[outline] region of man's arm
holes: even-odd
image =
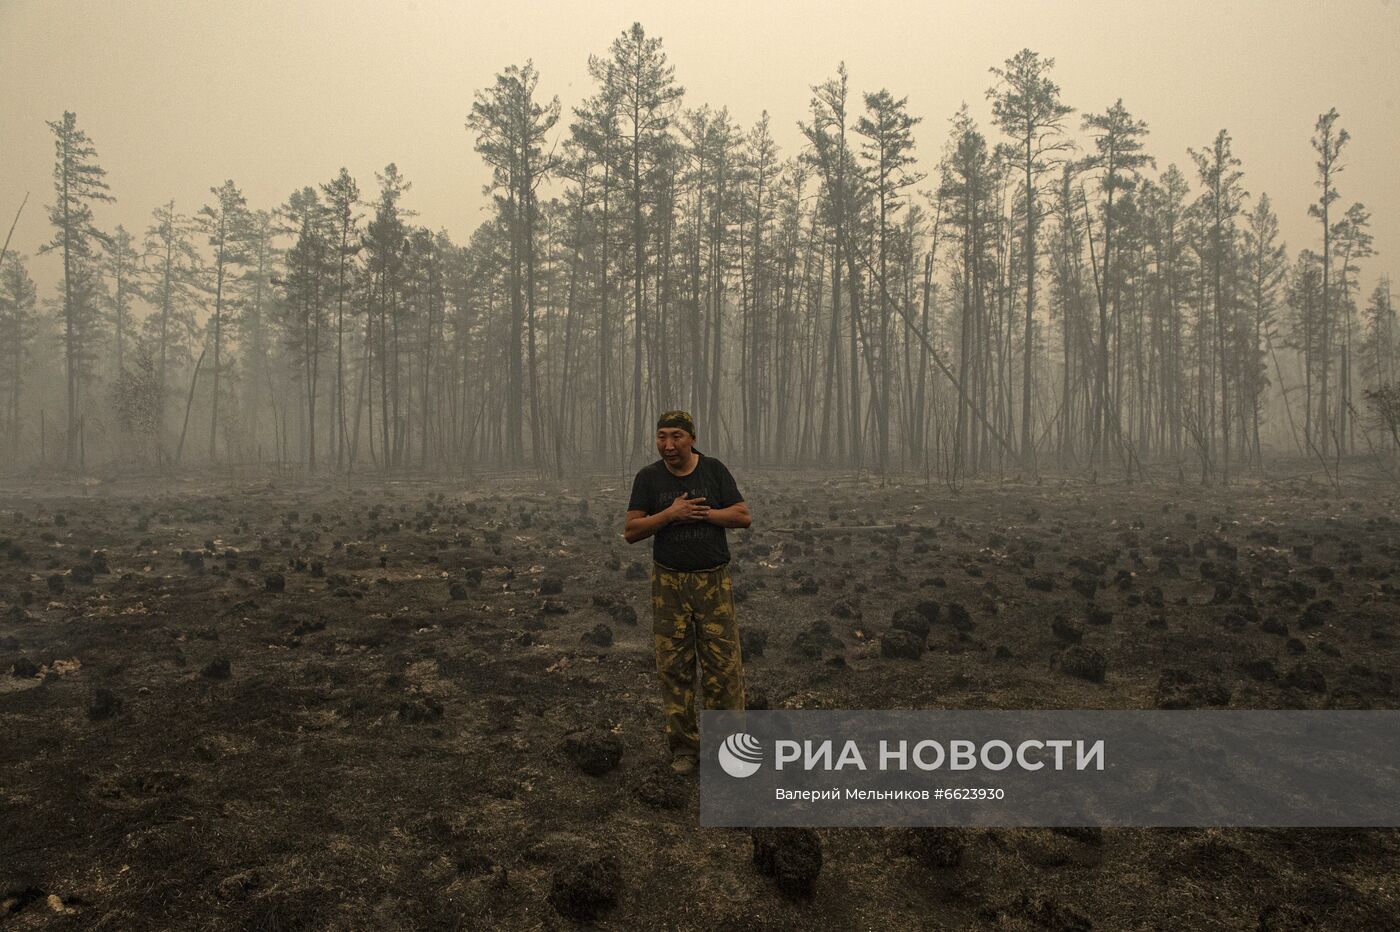
[[[670,522],[671,518],[666,510],[649,516],[642,510],[629,510],[626,514],[626,521],[624,529],[624,539],[630,544],[646,539],[654,534]]]
[[[744,529],[751,526],[751,516],[747,505],[744,501],[731,473],[722,463],[715,461],[719,472],[719,486],[718,503],[729,502],[729,505],[712,509],[702,519],[724,528]]]
[[[746,502],[741,501],[726,508],[712,509],[705,515],[704,520],[724,528],[730,528],[743,529],[751,526],[751,515]]]
[[[624,539],[629,543],[635,543],[651,536],[673,521],[706,520],[706,516],[713,513],[704,503],[705,499],[701,497],[689,498],[686,493],[681,493],[667,509],[648,516],[643,510],[629,510],[626,514],[626,521],[624,529]]]

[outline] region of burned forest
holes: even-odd
[[[970,43],[979,66],[888,72],[819,29],[772,72],[737,57],[721,70],[721,40],[696,43],[694,20],[594,11],[575,34],[556,24],[481,52],[469,87],[423,84],[461,186],[447,189],[402,129],[368,135],[304,113],[323,171],[278,153],[311,143],[247,131],[250,147],[172,162],[133,77],[122,127],[87,89],[42,115],[10,76],[0,157],[0,336],[0,926],[19,929],[1360,929],[1400,927],[1400,836],[1394,828],[1116,827],[719,828],[699,824],[699,782],[673,766],[658,675],[664,563],[634,526],[644,472],[718,458],[738,488],[723,501],[724,587],[742,661],[742,709],[763,710],[1392,710],[1400,707],[1400,331],[1391,291],[1395,118],[1324,81],[1261,102],[1224,83],[1167,106],[1136,102],[1121,58],[1024,30]],[[36,59],[59,39],[24,5],[0,14],[0,46]],[[345,44],[399,41],[387,5],[337,21]],[[347,57],[329,72],[350,96],[377,80]],[[1380,95],[1399,93],[1395,64],[1367,58]],[[460,15],[430,0],[408,17]],[[1374,30],[1398,34],[1388,8]]]

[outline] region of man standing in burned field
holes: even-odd
[[[656,444],[660,459],[640,470],[634,479],[623,536],[631,544],[653,536],[652,598],[654,643],[673,770],[684,775],[696,771],[699,741],[696,706],[696,672],[697,660],[705,709],[742,710],[744,706],[743,669],[730,574],[726,528],[749,528],[751,514],[725,464],[695,449],[695,423],[686,411],[674,410],[663,413],[657,423]]]

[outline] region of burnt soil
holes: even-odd
[[[698,828],[695,781],[668,770],[648,622],[648,545],[628,546],[619,537],[628,480],[592,478],[546,487],[522,480],[307,482],[176,480],[20,486],[0,491],[0,925],[15,928],[601,928],[1375,928],[1400,926],[1400,833],[1378,830],[828,830],[755,842],[745,830]],[[1394,488],[1354,486],[1339,497],[1307,483],[1091,485],[1076,481],[970,486],[957,495],[913,481],[879,485],[816,475],[752,471],[739,477],[755,516],[755,530],[730,534],[751,702],[775,708],[1395,708],[1400,700],[1400,533]]]

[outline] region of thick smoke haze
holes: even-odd
[[[714,2],[700,4],[420,2],[57,2],[4,1],[0,3],[0,208],[7,226],[26,190],[31,196],[11,246],[30,257],[51,233],[42,209],[52,201],[53,138],[45,124],[72,109],[95,145],[117,202],[96,207],[99,227],[144,231],[152,208],[171,199],[187,213],[209,201],[209,188],[232,177],[255,208],[273,208],[302,185],[325,181],[343,165],[365,185],[391,160],[414,186],[404,200],[423,226],[446,229],[459,243],[486,217],[488,174],[463,123],[473,98],[504,66],[535,60],[543,99],[557,94],[567,111],[591,92],[586,64],[636,19],[663,42],[688,106],[724,106],[746,128],[766,109],[784,158],[803,147],[796,121],[807,118],[811,89],[846,61],[854,93],[886,87],[909,100],[921,170],[930,171],[947,138],[948,120],[964,100],[991,139],[988,71],[1025,46],[1053,59],[1063,100],[1081,112],[1101,112],[1118,98],[1151,128],[1146,147],[1162,170],[1174,162],[1190,174],[1188,147],[1206,148],[1222,126],[1232,133],[1249,192],[1270,194],[1291,253],[1321,239],[1306,207],[1316,196],[1310,138],[1317,115],[1335,106],[1352,138],[1338,184],[1342,207],[1361,199],[1371,212],[1376,254],[1361,270],[1366,283],[1387,272],[1400,243],[1400,118],[1400,8],[1389,2],[1178,2],[1144,5],[1103,2],[880,2],[871,4]],[[41,297],[50,297],[59,275],[53,254],[31,260]],[[567,118],[553,132],[563,140]]]

